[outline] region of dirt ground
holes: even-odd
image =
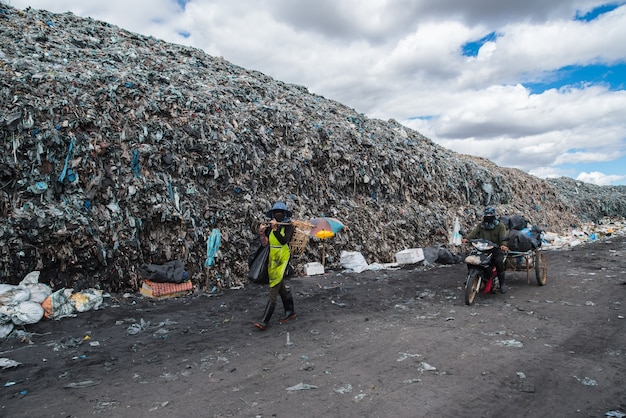
[[[347,273],[337,270],[319,276],[290,278],[299,317],[282,326],[277,322],[282,311],[280,303],[269,330],[261,332],[251,324],[261,316],[267,297],[266,287],[255,285],[214,295],[196,294],[181,298],[155,301],[136,294],[107,297],[100,309],[55,321],[45,320],[25,328],[20,338],[11,337],[1,342],[0,355],[22,364],[1,371],[0,417],[82,417],[89,416],[162,417],[167,416],[218,417],[604,417],[626,412],[626,260],[626,237],[615,237],[569,250],[547,252],[548,285],[538,286],[533,273],[528,285],[525,272],[508,272],[510,291],[505,295],[479,295],[473,306],[465,306],[462,287],[466,271],[464,264],[425,269],[415,265],[393,270]]]

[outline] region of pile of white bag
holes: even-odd
[[[18,285],[0,284],[0,338],[5,338],[11,333],[15,325],[33,324],[41,320],[44,315],[44,309],[42,304],[48,296],[52,293],[51,288],[47,285],[39,283],[39,271],[29,273]]]
[[[93,309],[97,309],[103,301],[102,292],[95,289],[89,289],[75,294],[72,289],[63,289],[53,292],[50,286],[39,282],[40,271],[33,271],[25,276],[18,285],[0,284],[0,338],[7,338],[16,326],[38,323],[42,318],[57,319],[70,316],[75,316],[75,312],[83,312]]]

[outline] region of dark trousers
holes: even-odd
[[[492,250],[492,264],[496,267],[497,275],[499,279],[500,285],[503,286],[505,281],[505,274],[504,257],[504,253],[499,247]]]
[[[498,274],[502,273],[505,269],[504,264],[504,255],[503,251],[499,248],[494,248],[492,251],[492,262],[495,267]]]
[[[276,304],[278,296],[280,294],[282,301],[286,300],[290,293],[290,292],[286,285],[283,279],[279,284],[273,287],[270,287],[269,292],[269,299],[271,303]]]

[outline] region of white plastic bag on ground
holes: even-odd
[[[38,271],[35,271],[28,273],[19,284],[20,286],[24,286],[34,284],[38,284],[39,282],[40,272]]]
[[[5,338],[13,331],[14,325],[12,322],[8,322],[8,323],[0,325],[0,338]]]
[[[60,289],[46,298],[42,304],[44,311],[44,316],[49,319],[59,319],[65,317],[75,316],[74,312],[75,309],[70,299],[74,289]]]
[[[340,261],[341,267],[352,270],[358,273],[362,272],[368,269],[368,264],[364,257],[361,253],[357,252],[349,252],[345,250],[341,252]]]
[[[43,284],[36,284],[27,286],[30,292],[30,297],[29,301],[37,302],[37,303],[41,304],[46,298],[52,294],[52,290],[49,285]]]
[[[552,242],[556,241],[559,237],[558,234],[551,232],[545,232],[543,235],[543,239],[548,242]]]
[[[29,300],[33,302],[42,303],[46,298],[52,294],[52,289],[47,284],[39,283],[39,271],[32,271],[28,273],[20,283],[20,287],[27,289],[30,293],[30,298]]]
[[[93,289],[87,289],[87,290],[80,292],[71,295],[70,300],[77,312],[85,312],[91,310],[97,310],[103,301],[102,292],[101,290]]]
[[[15,325],[20,325],[33,324],[39,322],[42,318],[44,314],[44,310],[40,303],[29,301],[24,301],[14,305],[8,305],[0,306],[0,313],[9,316]]]
[[[11,359],[3,357],[4,358],[0,358],[0,368],[4,369],[9,368],[18,367],[21,363]]]
[[[0,283],[0,296],[4,294],[5,292],[13,290],[13,289],[17,286],[8,284],[2,283]]]
[[[15,305],[21,302],[26,301],[30,299],[30,291],[27,289],[19,286],[7,285],[3,285],[1,290],[0,297],[0,305]]]
[[[25,276],[19,285],[22,288],[28,289],[30,293],[30,300],[41,304],[52,292],[52,290],[49,286],[45,284],[39,283],[40,271],[33,271]]]

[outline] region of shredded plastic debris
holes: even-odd
[[[477,221],[485,204],[496,205],[501,213],[521,213],[541,229],[561,235],[577,226],[626,213],[626,187],[601,188],[566,179],[542,180],[514,169],[499,167],[485,159],[454,153],[392,120],[373,120],[339,103],[309,92],[305,87],[285,83],[191,48],[128,32],[107,23],[66,13],[56,14],[30,8],[20,11],[0,2],[4,18],[0,35],[0,135],[3,151],[0,156],[0,282],[16,283],[28,272],[38,270],[53,289],[97,289],[120,293],[141,288],[140,266],[182,259],[194,283],[206,289],[235,288],[247,284],[247,251],[263,214],[274,200],[286,200],[296,219],[310,219],[321,214],[344,220],[348,228],[325,244],[312,239],[304,253],[293,260],[297,266],[323,258],[326,269],[338,268],[342,252],[362,254],[368,264],[376,266],[391,262],[400,250],[448,244],[451,231],[467,229]]]

